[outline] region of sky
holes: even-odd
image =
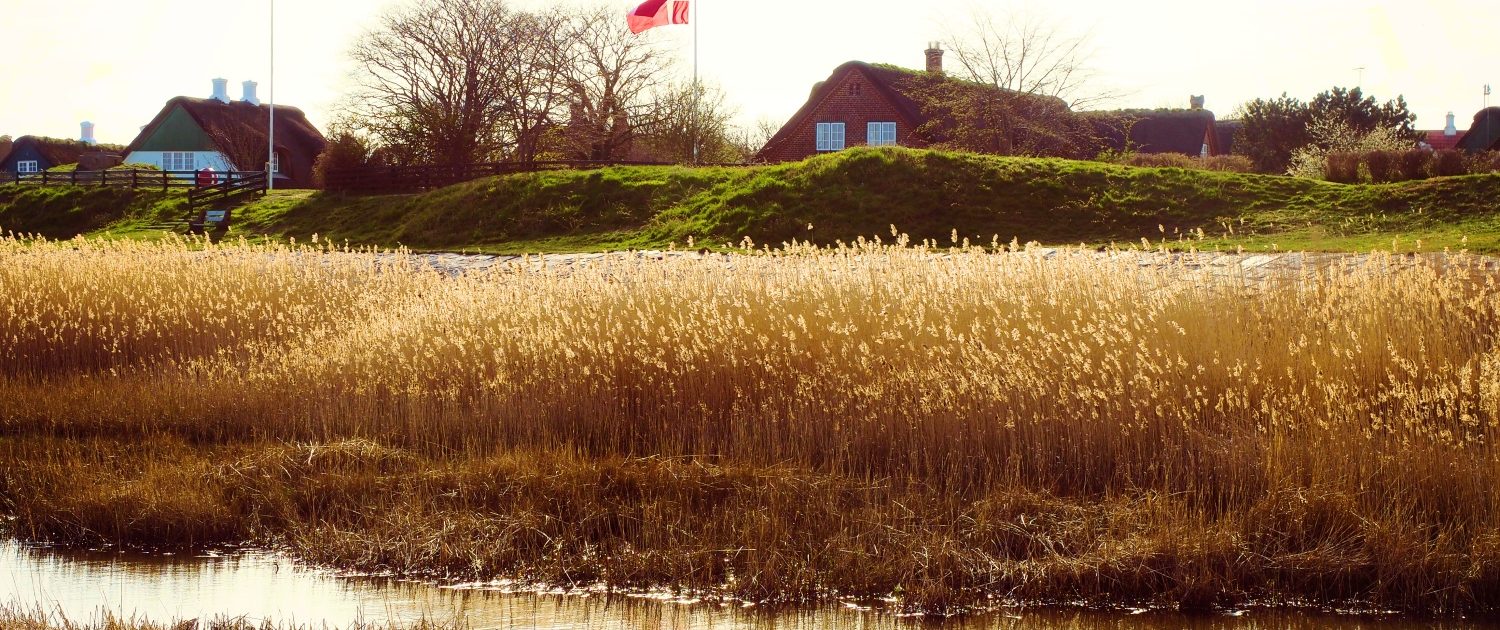
[[[1058,0],[1048,3],[1025,0],[695,0],[700,74],[723,89],[740,125],[766,120],[782,123],[803,104],[813,84],[850,59],[922,68],[925,44],[959,28],[974,7],[1003,16],[1024,12],[1090,39],[1093,91],[1120,94],[1104,107],[1186,107],[1191,94],[1205,94],[1208,107],[1224,119],[1243,101],[1287,93],[1305,100],[1330,87],[1359,85],[1382,101],[1402,93],[1424,129],[1441,129],[1450,110],[1463,130],[1482,105],[1484,83],[1500,84],[1500,2],[1489,0],[1263,0],[1224,2],[1212,0]],[[127,144],[172,96],[209,96],[213,77],[229,79],[231,97],[239,98],[242,80],[257,80],[262,101],[270,95],[270,0],[225,0],[215,3],[184,0],[0,0],[0,42],[6,43],[7,59],[0,63],[0,134],[78,137],[80,120],[94,121],[98,141]],[[380,13],[404,0],[280,0],[275,7],[275,101],[299,107],[322,129],[353,80],[346,52],[354,40],[377,24]],[[677,72],[692,74],[693,27],[657,28],[644,34],[679,52]],[[523,9],[544,6],[540,0],[509,0]],[[627,0],[598,0],[621,7],[622,23]]]

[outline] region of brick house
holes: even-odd
[[[924,108],[920,100],[938,86],[946,98],[971,102],[1005,102],[1001,108],[980,112],[981,119],[1002,108],[1011,119],[994,127],[1018,130],[1021,141],[999,146],[967,148],[983,152],[1091,158],[1106,149],[1129,150],[1145,153],[1179,152],[1195,156],[1227,153],[1212,113],[1202,108],[1202,97],[1195,97],[1191,110],[1129,110],[1074,113],[1060,98],[1022,93],[946,76],[943,72],[943,50],[935,44],[926,49],[926,72],[891,66],[852,61],[837,67],[828,79],[815,85],[808,100],[756,155],[756,162],[798,161],[816,154],[858,146],[894,145],[919,148],[933,144],[955,121],[937,117],[954,110],[937,107]]]

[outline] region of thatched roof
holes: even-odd
[[[1096,132],[1105,145],[1117,151],[1131,150],[1141,153],[1178,153],[1194,156],[1200,155],[1206,137],[1211,137],[1210,152],[1217,155],[1225,151],[1219,146],[1219,131],[1216,126],[1213,112],[1202,109],[1132,109],[1085,112],[1085,116],[1095,125]]]
[[[123,148],[118,145],[103,144],[93,145],[81,141],[40,136],[28,136],[17,137],[0,157],[0,161],[5,161],[11,153],[26,147],[31,147],[52,166],[57,166],[76,163],[81,155],[94,151],[117,152]]]
[[[259,148],[263,155],[266,144],[270,106],[238,101],[226,103],[212,99],[177,97],[169,101],[126,149],[127,153],[138,150],[156,131],[169,114],[177,107],[181,106],[216,144],[227,141]],[[283,105],[275,105],[275,127],[276,149],[282,160],[281,171],[297,185],[312,185],[312,164],[327,146],[326,138],[308,121],[301,109]],[[218,146],[219,150],[233,161],[237,147]],[[243,170],[260,170],[262,163],[234,165]]]
[[[1475,114],[1472,124],[1469,129],[1458,143],[1458,148],[1469,151],[1479,151],[1500,150],[1500,107],[1490,107]]]

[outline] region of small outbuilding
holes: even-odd
[[[38,173],[55,167],[78,163],[82,156],[92,153],[109,153],[111,149],[118,151],[121,147],[105,145],[95,145],[88,142],[27,135],[17,138],[12,142],[8,152],[0,160],[0,171],[23,175]]]
[[[1500,107],[1490,107],[1475,114],[1472,125],[1457,144],[1457,148],[1470,152],[1491,151],[1500,150]]]

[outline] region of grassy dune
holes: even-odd
[[[665,247],[694,239],[699,246],[737,244],[744,238],[774,244],[793,239],[828,244],[883,232],[894,224],[917,241],[932,239],[946,243],[952,230],[975,243],[1033,241],[1049,244],[1167,242],[1177,247],[1340,250],[1401,249],[1500,251],[1500,175],[1459,177],[1386,185],[1341,185],[1282,177],[1122,166],[1095,162],[987,156],[889,148],[860,148],[782,165],[740,168],[624,167],[580,172],[553,172],[484,179],[419,195],[357,197],[299,191],[280,192],[237,212],[233,236],[309,239],[313,235],[352,244],[519,253]],[[119,201],[105,220],[58,220],[57,204],[72,195],[78,207],[95,207],[110,191],[27,193],[13,186],[0,188],[0,228],[63,237],[88,231],[155,238],[160,207]],[[38,195],[53,199],[44,208]]]
[[[869,245],[838,249],[792,248],[729,260],[614,260],[570,270],[512,269],[450,278],[407,262],[321,248],[84,241],[33,243],[0,240],[0,503],[18,536],[76,544],[277,543],[318,562],[430,575],[718,589],[758,601],[808,601],[835,594],[897,598],[907,609],[950,613],[1005,597],[1042,601],[1153,602],[1192,608],[1268,600],[1367,605],[1436,613],[1494,613],[1500,598],[1500,518],[1494,440],[1500,424],[1500,291],[1493,274],[1468,255],[1408,268],[1377,258],[1366,267],[1251,282],[1064,251],[1059,257]]]

